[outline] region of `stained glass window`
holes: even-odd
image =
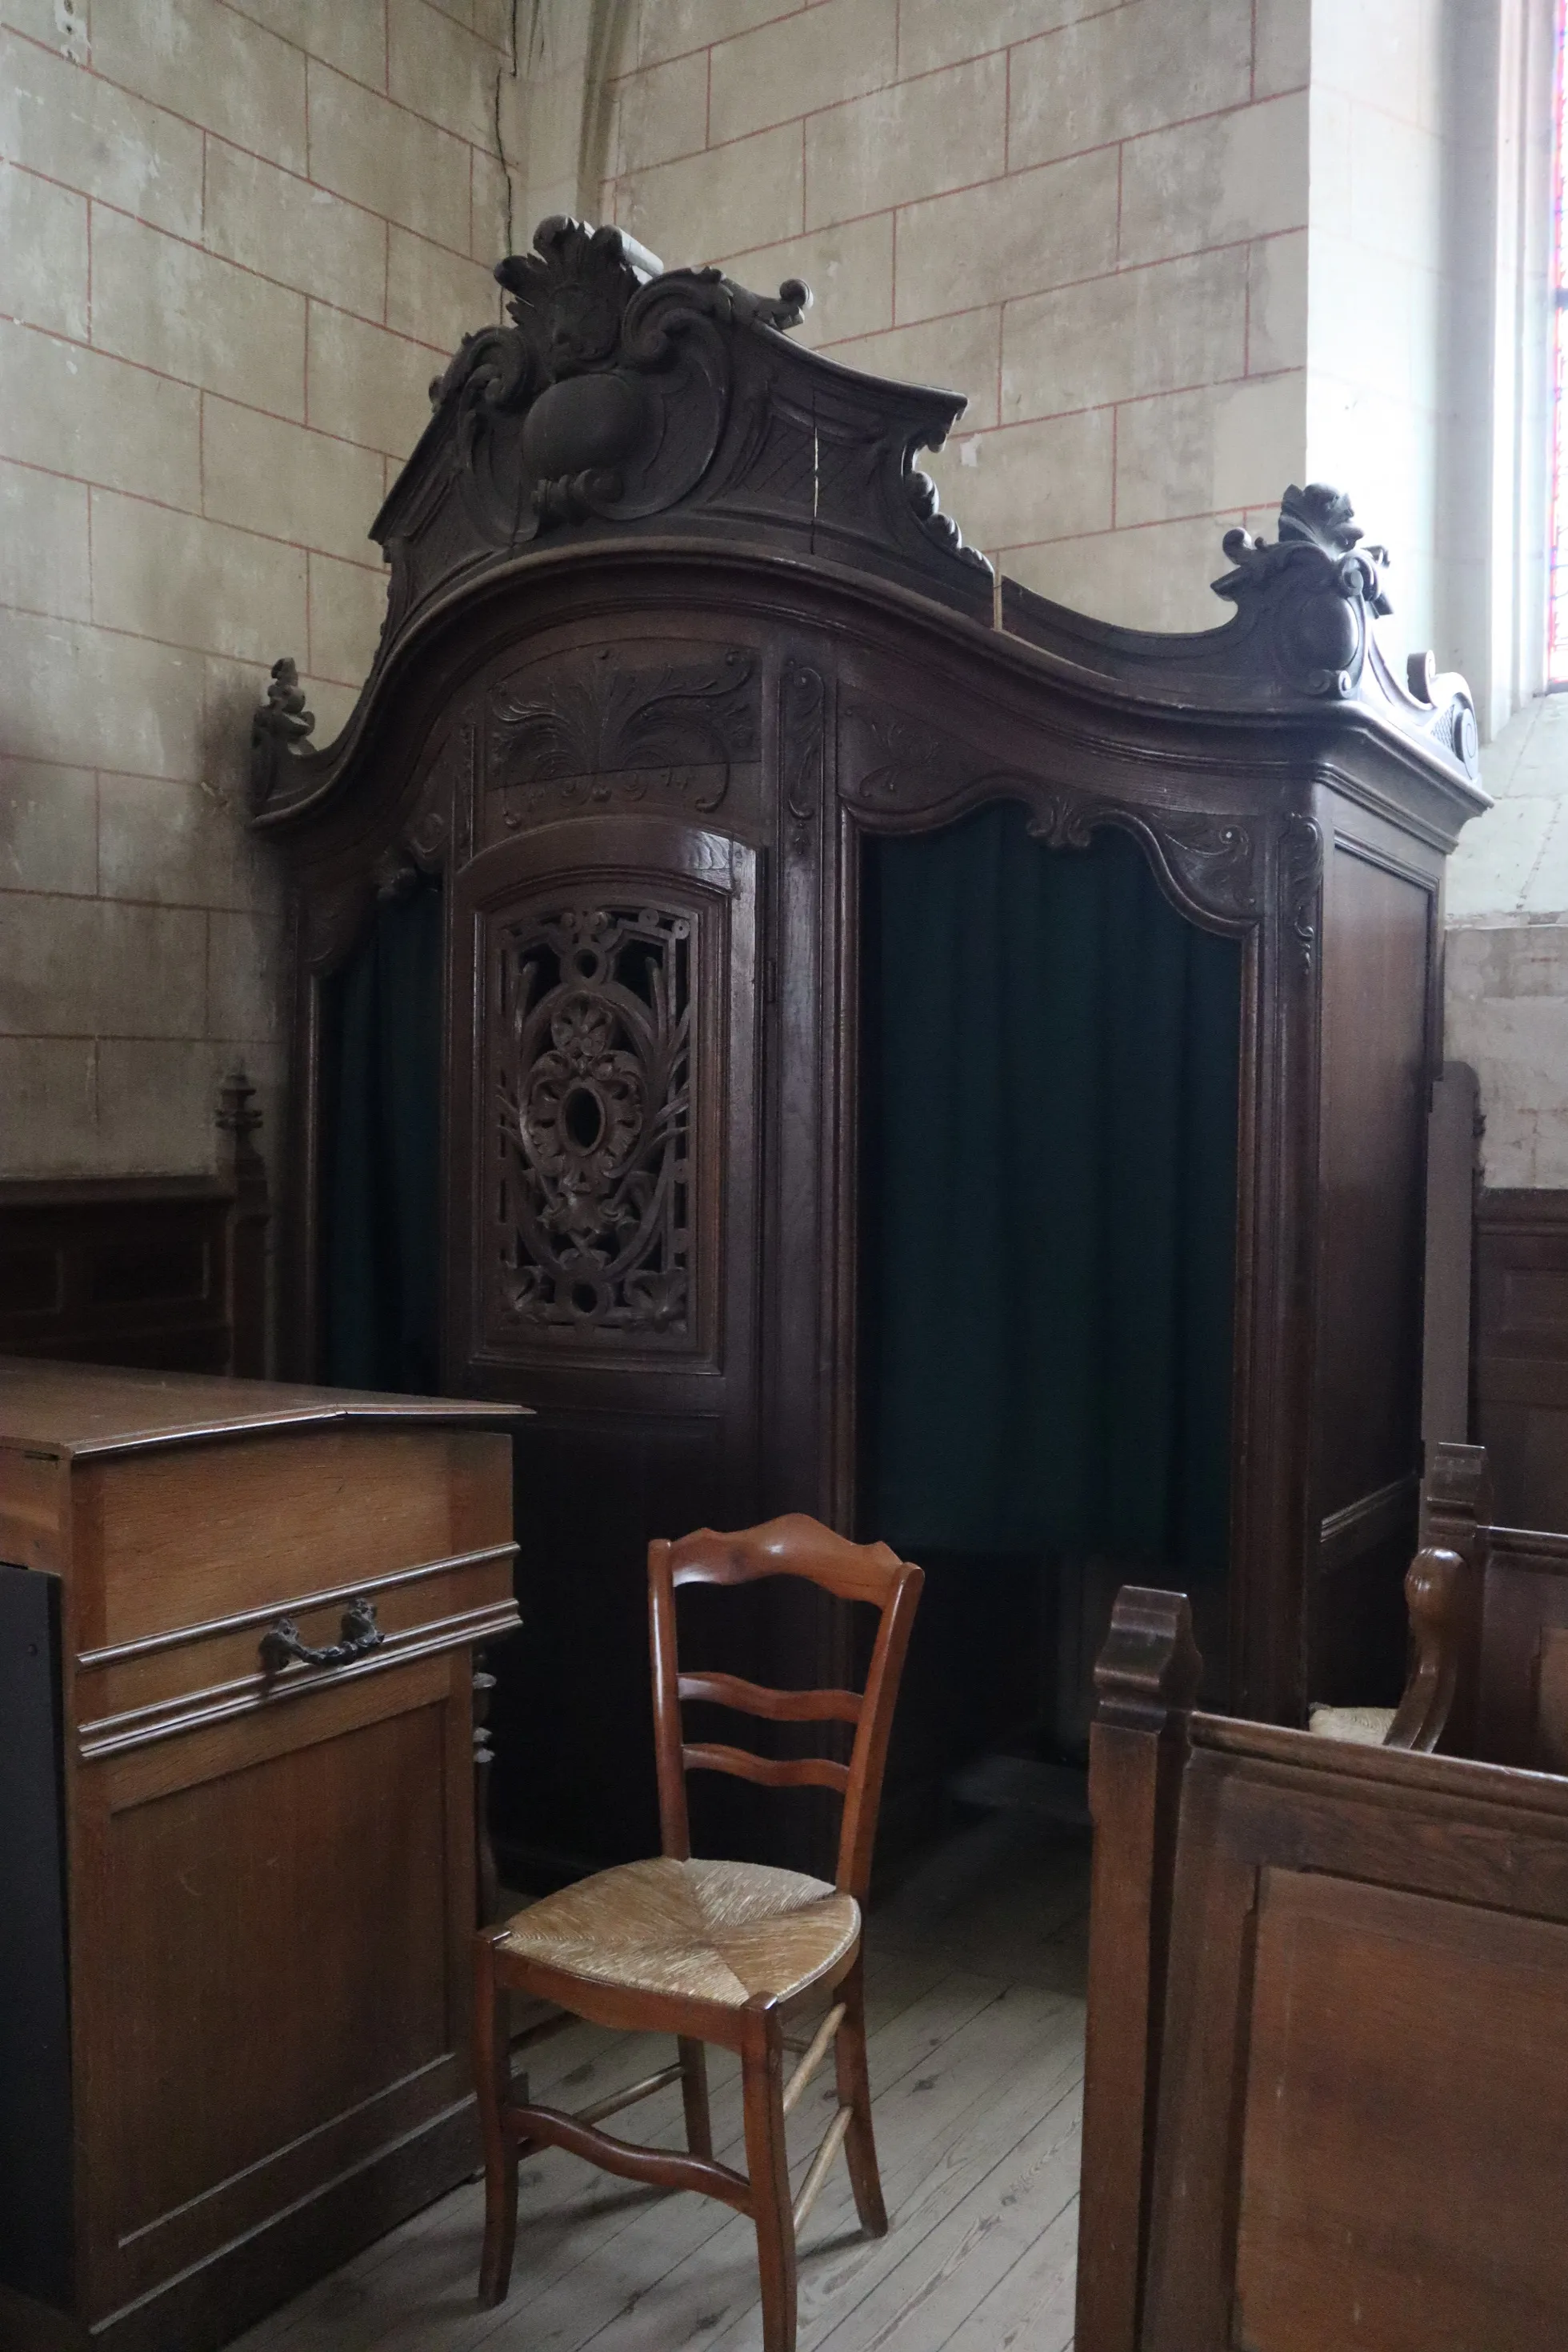
[[[1564,202],[1568,176],[1568,0],[1557,0],[1555,11],[1552,281],[1553,301],[1552,493],[1548,679],[1552,688],[1568,688],[1568,207]]]

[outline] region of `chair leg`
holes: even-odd
[[[784,2074],[782,2025],[773,2009],[759,1998],[752,2009],[742,2053],[745,2143],[758,2245],[763,2328],[763,2352],[796,2352],[796,2260],[783,2105]]]
[[[845,2004],[846,2013],[836,2040],[836,2067],[839,2104],[851,2107],[852,2116],[846,2137],[846,2153],[858,2214],[864,2230],[874,2238],[888,2233],[889,2223],[882,2194],[873,2132],[865,2030],[863,1956],[858,1956],[852,1971],[839,1987],[837,1998]]]
[[[505,2110],[510,2103],[510,2010],[505,1994],[496,1982],[493,1948],[488,1935],[476,1937],[473,2009],[473,2069],[485,2158],[486,2221],[479,2294],[482,2305],[497,2305],[507,2294],[513,2260],[518,2203],[519,2144],[504,2124]]]
[[[713,2153],[704,2045],[700,2040],[679,2036],[678,2048],[682,2072],[682,2086],[688,2149],[692,2155],[710,2159]]]

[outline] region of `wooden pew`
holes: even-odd
[[[1374,1710],[1314,1707],[1311,1728],[1329,1737],[1382,1739],[1388,1746],[1462,1755],[1490,1762],[1568,1773],[1568,1535],[1492,1525],[1491,1489],[1486,1454],[1482,1447],[1447,1444],[1437,1447],[1422,1497],[1422,1547],[1406,1575],[1405,1589],[1412,1634],[1412,1672],[1399,1708],[1378,1720]]]
[[[1200,1664],[1182,1596],[1125,1588],[1097,1670],[1089,1794],[1095,1829],[1077,2352],[1561,2352],[1568,2331],[1568,1780],[1499,1764],[1341,1742],[1194,1712]]]

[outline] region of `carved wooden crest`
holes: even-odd
[[[1278,540],[1272,543],[1238,528],[1226,532],[1222,545],[1234,568],[1213,583],[1216,593],[1258,613],[1269,625],[1273,651],[1286,677],[1308,695],[1344,698],[1353,693],[1366,656],[1371,615],[1384,616],[1393,609],[1381,583],[1379,566],[1389,561],[1384,548],[1360,545],[1365,536],[1355,523],[1349,498],[1326,485],[1289,486],[1282,499]]]
[[[531,255],[509,257],[496,267],[513,323],[469,335],[432,392],[436,415],[373,530],[394,563],[388,646],[436,587],[543,541],[645,527],[779,541],[892,576],[968,612],[989,612],[991,569],[939,511],[933,485],[912,463],[917,450],[940,446],[965,403],[958,396],[858,375],[784,340],[811,298],[804,284],[789,279],[771,297],[747,291],[713,268],[668,270],[621,231],[556,217],[541,224]]]
[[[1388,551],[1365,543],[1346,495],[1325,484],[1290,485],[1284,493],[1276,541],[1232,528],[1222,540],[1231,568],[1212,583],[1215,593],[1237,606],[1234,619],[1211,630],[1183,635],[1135,631],[1074,614],[1010,580],[1001,583],[1004,625],[1038,646],[1065,655],[1152,702],[1237,712],[1282,712],[1315,703],[1369,706],[1403,733],[1475,779],[1479,772],[1479,739],[1473,701],[1461,677],[1438,673],[1431,654],[1411,656],[1403,679],[1394,675],[1372,624],[1393,609],[1382,581]]]

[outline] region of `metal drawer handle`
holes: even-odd
[[[353,1601],[344,1611],[342,1621],[342,1640],[336,1644],[316,1649],[302,1643],[294,1622],[282,1617],[262,1636],[259,1645],[259,1659],[265,1674],[275,1675],[293,1660],[312,1668],[342,1666],[380,1647],[387,1638],[377,1623],[374,1600],[364,1596]]]

